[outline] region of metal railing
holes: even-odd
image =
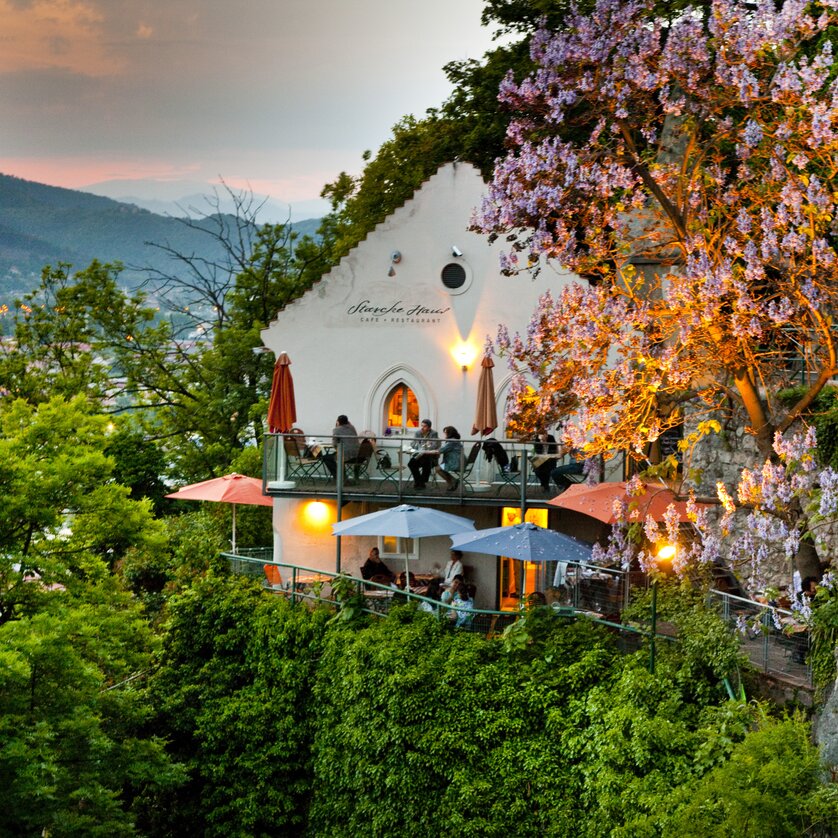
[[[808,661],[811,644],[811,637],[807,627],[795,618],[794,614],[789,610],[761,603],[714,590],[708,594],[708,602],[717,609],[722,618],[740,635],[742,648],[753,665],[766,674],[811,687],[813,683],[812,671]]]
[[[546,500],[553,492],[544,493],[531,461],[533,454],[533,440],[463,439],[459,468],[448,473],[458,482],[451,491],[450,484],[436,473],[437,458],[432,458],[429,478],[426,487],[417,490],[409,465],[414,453],[415,438],[399,436],[375,436],[369,433],[357,437],[362,455],[344,459],[344,450],[334,448],[332,435],[268,434],[263,439],[263,480],[266,493],[334,494],[344,492],[368,497],[385,496],[392,498],[435,496],[439,499],[460,502],[471,500],[487,501],[496,499],[523,503]],[[568,461],[556,457],[556,464]]]
[[[255,579],[262,579],[265,587],[279,594],[288,596],[292,601],[307,600],[335,605],[335,580],[354,586],[356,593],[363,601],[362,611],[380,616],[386,613],[394,601],[428,603],[440,616],[457,611],[456,606],[435,601],[412,591],[395,590],[390,586],[361,579],[344,574],[282,562],[273,561],[270,548],[245,549],[234,554],[224,553],[233,572]],[[567,598],[556,601],[554,606],[559,613],[570,618],[586,618],[603,625],[633,634],[644,635],[648,633],[642,628],[626,626],[606,618],[604,614],[587,609],[585,596],[574,592],[576,585],[569,585]],[[505,611],[490,609],[469,609],[469,621],[463,628],[486,634],[497,633],[520,617],[525,602],[518,611]],[[273,567],[280,572],[278,578],[272,571]]]
[[[811,643],[809,633],[790,611],[711,589],[707,602],[740,637],[742,649],[753,665],[764,674],[807,687],[812,687],[812,671],[807,661]],[[619,632],[623,649],[636,649],[649,632],[646,628],[621,623],[623,610],[632,601],[633,593],[646,588],[645,575],[569,562],[558,585],[548,587],[548,604],[568,618],[586,618]],[[389,611],[395,593],[391,587],[349,576],[284,562],[274,562],[271,548],[253,548],[225,554],[233,571],[262,581],[266,588],[287,596],[293,601],[306,600],[336,604],[331,582],[338,577],[354,586],[364,612],[380,616]],[[518,611],[474,609],[466,629],[488,635],[494,635],[519,618],[524,606],[524,601]],[[416,593],[401,590],[395,597],[404,601],[426,602],[440,614],[446,614],[451,608]],[[273,567],[281,573],[281,583],[271,584],[266,570]],[[657,633],[657,637],[668,641],[677,640],[669,634]]]

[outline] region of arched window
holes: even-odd
[[[391,389],[385,401],[384,429],[401,430],[419,427],[419,405],[415,394],[406,384],[400,383]]]

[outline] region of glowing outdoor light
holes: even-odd
[[[657,617],[657,595],[658,579],[656,574],[652,582],[651,621],[649,670],[652,675],[655,671],[655,652]],[[669,543],[665,543],[657,550],[656,557],[659,562],[669,562],[675,557],[677,550],[676,545]]]
[[[304,516],[306,523],[315,528],[321,528],[327,524],[331,516],[329,507],[324,503],[320,501],[311,501],[304,509]]]
[[[461,342],[452,349],[452,355],[457,362],[461,367],[462,371],[466,372],[476,356],[476,349],[470,344],[465,342]]]

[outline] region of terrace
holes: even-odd
[[[739,634],[742,651],[757,671],[768,678],[795,689],[812,689],[812,672],[807,660],[810,649],[810,634],[796,623],[792,612],[779,608],[768,608],[763,604],[711,589],[707,595],[707,605]],[[270,549],[253,549],[225,554],[232,572],[260,580],[267,591],[301,602],[326,603],[338,607],[349,596],[355,596],[357,607],[377,618],[388,612],[394,601],[394,590],[356,577],[273,560]],[[647,577],[615,569],[595,568],[568,561],[568,582],[563,591],[548,599],[546,604],[567,619],[588,619],[617,634],[620,648],[627,652],[637,650],[650,636],[650,626],[625,622],[622,611],[649,585]],[[511,610],[475,609],[466,629],[490,637],[498,635],[518,618],[525,603],[520,602]],[[662,642],[678,642],[672,626],[657,622],[656,639]],[[403,602],[429,602],[422,594],[408,591],[400,594]],[[448,609],[440,609],[441,619]]]
[[[369,454],[358,463],[349,463],[337,468],[336,479],[330,476],[324,456],[330,454],[340,457],[341,453],[333,448],[331,436],[310,436],[299,434],[269,434],[264,437],[263,456],[264,493],[274,497],[338,498],[342,501],[376,501],[386,504],[431,502],[435,505],[480,506],[504,507],[514,504],[524,508],[547,508],[547,501],[557,493],[554,486],[548,493],[544,491],[533,469],[532,460],[533,443],[529,440],[505,439],[498,441],[505,457],[489,459],[484,447],[486,439],[464,439],[460,471],[453,474],[459,481],[456,490],[450,491],[447,482],[433,474],[424,489],[416,489],[407,464],[411,457],[412,438],[362,436],[358,439]]]

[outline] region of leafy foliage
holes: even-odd
[[[293,608],[284,599],[264,596],[256,586],[235,578],[223,578],[211,574],[172,601],[160,669],[150,681],[149,698],[156,709],[155,726],[171,740],[170,751],[187,768],[189,781],[173,795],[146,801],[147,829],[151,832],[243,836],[300,833],[312,784],[308,752],[314,714],[311,704],[312,677],[328,612]]]
[[[517,114],[508,131],[512,149],[496,166],[493,185],[476,222],[479,230],[513,239],[504,267],[511,272],[535,267],[550,258],[590,280],[589,287],[573,284],[555,298],[545,295],[525,338],[500,332],[498,344],[516,370],[537,380],[547,420],[551,417],[553,393],[569,389],[577,399],[575,423],[568,429],[575,445],[591,453],[643,449],[668,428],[681,423],[680,405],[690,400],[697,409],[722,409],[731,399],[747,416],[763,455],[770,456],[774,430],[787,428],[828,381],[837,363],[831,314],[835,306],[834,196],[828,185],[835,177],[834,88],[831,42],[836,18],[832,5],[782,8],[725,0],[684,10],[667,21],[651,2],[598,1],[589,13],[571,14],[557,31],[542,29],[533,38],[530,52],[539,69],[522,83],[509,76],[500,96]],[[771,395],[793,376],[793,360],[803,354],[810,384],[800,401],[784,412]]]
[[[106,585],[87,589],[82,600],[65,593],[52,593],[37,614],[0,625],[0,742],[0,832],[7,835],[102,836],[135,834],[133,804],[138,795],[179,784],[183,772],[168,759],[162,739],[143,733],[149,710],[135,687],[149,667],[155,641],[135,605]]]

